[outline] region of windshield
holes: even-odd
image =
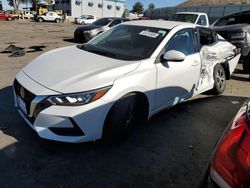
[[[83,19],[87,17],[86,15],[82,15],[81,17],[80,15],[80,19]]]
[[[140,60],[149,58],[168,33],[169,30],[158,28],[139,26],[119,25],[98,36],[92,40],[88,43],[82,46],[81,49],[98,54],[109,57],[117,59],[134,61],[135,60]]]
[[[105,26],[109,24],[113,19],[107,18],[102,18],[104,19],[100,19],[94,22],[93,24],[96,25],[101,26]]]
[[[190,14],[175,14],[168,20],[175,21],[186,22],[191,23],[195,23],[196,19],[197,19],[198,15]]]

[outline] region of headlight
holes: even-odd
[[[245,32],[242,32],[238,33],[233,33],[231,36],[232,39],[239,39],[244,38],[246,33]]]
[[[53,96],[49,97],[47,100],[54,105],[69,106],[77,106],[87,104],[93,102],[97,100],[106,94],[111,87],[112,86],[110,86],[96,90],[86,92],[70,94]]]

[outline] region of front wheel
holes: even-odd
[[[131,133],[134,125],[135,119],[136,95],[134,94],[130,94],[123,97],[117,101],[111,109],[106,119],[103,131],[103,138],[105,141],[112,142],[120,142],[127,138]]]
[[[10,17],[8,17],[7,20],[10,21],[13,19]]]
[[[223,93],[226,87],[226,76],[224,68],[219,64],[217,64],[214,68],[213,79],[214,77],[214,87],[212,91],[213,91],[213,93],[218,95],[219,94]]]
[[[58,19],[55,19],[55,22],[58,23],[60,22],[60,19],[56,18]]]
[[[83,21],[82,20],[81,25],[85,25],[85,22]]]
[[[38,20],[40,23],[43,22],[43,18],[38,18]]]

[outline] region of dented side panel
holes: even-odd
[[[235,56],[235,46],[226,41],[220,40],[218,42],[211,46],[203,46],[200,51],[200,54],[202,61],[201,71],[199,80],[197,86],[197,92],[201,92],[205,90],[209,87],[214,84],[213,71],[216,64],[228,62],[230,74],[232,74],[239,60],[240,56],[240,55]]]

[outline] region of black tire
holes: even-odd
[[[132,93],[123,97],[116,102],[111,109],[106,119],[103,130],[103,140],[109,143],[118,143],[124,140],[129,137],[132,132],[133,126],[134,128],[135,119],[136,99],[136,95]]]
[[[82,20],[81,25],[85,25],[85,22],[83,21]]]
[[[55,21],[57,23],[61,22],[60,21],[60,19],[56,18]]]
[[[12,21],[12,18],[10,17],[7,18],[8,21]]]
[[[213,94],[218,94],[216,95],[223,93],[226,87],[226,74],[224,68],[219,64],[217,64],[214,68],[213,79],[214,77],[214,87],[212,91],[213,91]]]
[[[250,74],[250,53],[248,56],[244,57],[243,65],[243,69],[244,73],[246,73]]]
[[[38,18],[38,22],[40,22],[40,23],[44,21],[43,18],[39,17],[41,18]]]

